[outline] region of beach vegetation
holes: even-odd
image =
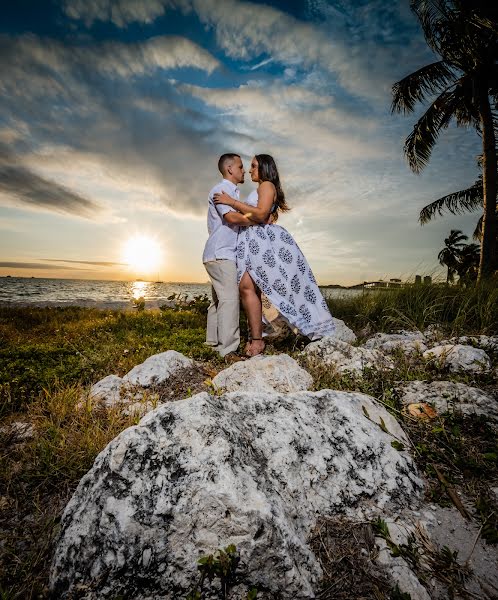
[[[126,414],[119,408],[93,404],[87,400],[90,385],[113,372],[121,376],[151,355],[172,349],[199,361],[206,374],[199,372],[195,378],[171,383],[160,401],[186,397],[203,389],[212,393],[210,378],[227,366],[204,344],[206,321],[206,298],[196,307],[189,306],[138,311],[115,311],[84,308],[0,308],[0,426],[4,428],[0,441],[0,536],[3,540],[0,559],[0,594],[13,599],[47,598],[48,569],[61,514],[82,476],[88,471],[98,453],[121,431],[139,421],[139,412]],[[310,366],[315,388],[363,392],[374,396],[397,417],[409,435],[417,463],[431,481],[430,498],[440,503],[451,502],[447,489],[438,479],[434,466],[446,477],[448,484],[470,496],[487,540],[493,541],[497,535],[496,507],[487,482],[498,475],[496,440],[487,423],[470,417],[439,415],[436,421],[415,420],[404,414],[397,392],[399,381],[449,379],[492,390],[496,385],[491,375],[448,374],[436,363],[426,363],[420,355],[406,356],[400,352],[394,354],[395,369],[386,373],[367,369],[362,377],[334,373],[329,369]],[[396,289],[361,293],[328,301],[335,317],[342,318],[363,339],[372,333],[436,326],[441,335],[493,334],[498,331],[498,291],[489,284],[465,287],[441,285],[407,286]],[[298,359],[304,341],[291,335],[268,348],[268,352],[285,352]],[[20,436],[10,425],[21,422],[32,428],[32,435]],[[241,317],[242,336],[247,333],[245,318]]]

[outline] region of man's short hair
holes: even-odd
[[[227,167],[228,167],[230,163],[234,161],[235,158],[240,158],[240,155],[233,153],[227,153],[220,156],[218,163],[218,168],[221,174],[225,175]]]

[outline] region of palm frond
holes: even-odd
[[[484,215],[481,215],[476,225],[476,227],[472,235],[473,239],[480,241],[481,241],[482,233],[482,228]]]
[[[471,187],[442,197],[429,204],[422,209],[419,216],[419,221],[423,226],[433,219],[437,213],[440,217],[445,210],[454,215],[472,211],[482,207],[483,203],[483,196],[482,179],[474,183]]]
[[[415,125],[411,134],[407,137],[404,147],[404,152],[410,167],[416,173],[420,173],[427,164],[430,158],[432,150],[442,129],[447,128],[450,122],[462,104],[461,91],[460,87],[458,87],[449,92],[443,92],[429,107]]]
[[[392,90],[393,99],[391,107],[391,113],[412,112],[416,103],[424,100],[426,96],[440,92],[446,88],[455,78],[455,72],[443,61],[439,61],[425,66],[406,77],[393,85]]]
[[[428,44],[436,53],[441,54],[441,43],[440,41],[441,33],[446,30],[446,26],[449,20],[449,12],[446,0],[411,0],[411,8],[420,21],[424,34],[424,36]]]

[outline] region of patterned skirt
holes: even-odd
[[[286,320],[304,335],[314,340],[332,334],[334,327],[332,317],[309,265],[294,239],[284,228],[274,223],[247,227],[239,233],[237,247],[237,275],[239,284],[243,274],[247,271],[254,282]]]

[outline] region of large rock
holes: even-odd
[[[450,344],[435,347],[423,353],[423,357],[428,360],[435,362],[438,366],[446,368],[453,372],[459,372],[480,373],[489,371],[491,364],[489,357],[484,350],[464,345],[458,344],[454,345]]]
[[[237,362],[216,375],[213,380],[213,386],[217,389],[221,389],[227,392],[236,391],[269,392],[274,391],[284,393],[295,392],[310,389],[313,383],[313,379],[309,373],[299,366],[297,362],[286,354],[266,356],[257,356],[247,361]]]
[[[426,403],[432,404],[438,413],[453,412],[469,415],[485,416],[491,421],[498,424],[498,402],[492,396],[477,388],[460,383],[448,381],[436,381],[429,383],[422,381],[413,381],[398,387],[402,404],[406,406],[411,404]]]
[[[362,347],[355,347],[345,342],[329,337],[325,337],[318,341],[308,344],[301,355],[306,359],[314,363],[320,363],[328,367],[332,367],[336,372],[341,373],[348,372],[361,374],[365,368],[374,368],[382,370],[392,369],[394,366],[391,360],[378,350],[372,350]]]
[[[423,352],[427,350],[426,340],[424,335],[418,331],[402,331],[395,334],[377,333],[365,342],[364,347],[370,349],[376,349],[381,351],[390,353],[400,348],[404,353],[409,354],[416,352]]]
[[[145,599],[184,598],[197,578],[196,563],[199,556],[234,542],[246,566],[243,582],[268,590],[264,598],[298,599],[313,598],[322,570],[306,542],[318,515],[342,514],[364,519],[379,513],[390,514],[418,502],[423,487],[410,454],[393,449],[392,437],[365,415],[362,406],[377,404],[372,398],[361,394],[324,390],[291,394],[231,393],[214,397],[204,393],[159,407],[112,441],[96,459],[93,467],[83,478],[64,513],[49,582],[55,598],[66,599],[78,590],[78,598],[102,600],[124,595],[131,600]],[[388,428],[392,426],[388,412],[376,405]]]
[[[163,383],[173,375],[179,372],[183,369],[194,368],[195,362],[176,351],[172,350],[168,351],[151,356],[142,363],[136,366],[128,373],[123,377],[123,381],[127,382],[133,385],[138,385],[144,387],[148,387],[154,385],[159,385]]]

